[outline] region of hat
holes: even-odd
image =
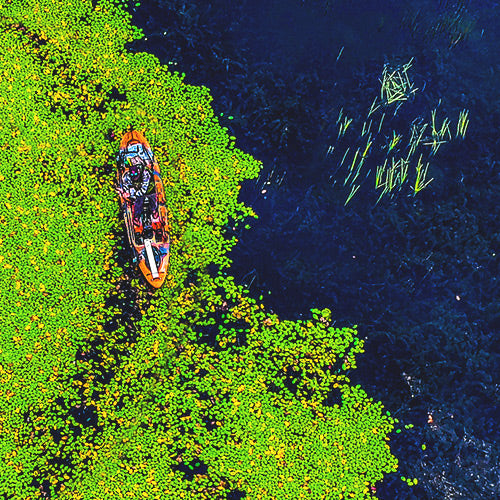
[[[141,173],[144,166],[144,162],[139,156],[135,156],[135,157],[127,159],[129,166],[130,175],[133,177],[136,177]]]

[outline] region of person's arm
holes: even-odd
[[[123,176],[122,181],[122,191],[126,197],[129,197],[134,198],[136,195],[136,191],[133,186],[132,181],[129,174],[127,173],[126,172]]]

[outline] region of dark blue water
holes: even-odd
[[[148,39],[134,44],[131,50],[147,50],[186,75],[185,82],[210,87],[221,122],[238,138],[237,146],[265,162],[260,179],[246,184],[241,195],[260,215],[250,230],[239,234],[240,243],[232,254],[234,275],[275,312],[286,318],[301,318],[312,307],[331,307],[338,326],[357,324],[367,347],[352,377],[405,423],[415,424],[413,429],[393,437],[391,445],[401,464],[400,474],[388,477],[378,488],[379,498],[499,498],[494,484],[498,479],[500,405],[497,385],[500,374],[500,293],[498,282],[500,249],[498,135],[500,124],[498,3],[489,1],[379,2],[274,0],[193,2],[175,1],[147,1],[135,12],[134,22],[142,27]],[[411,76],[418,90],[414,98],[385,123],[385,133],[407,129],[412,120],[428,116],[434,107],[455,122],[461,109],[469,109],[470,123],[466,138],[444,144],[430,161],[431,184],[415,197],[404,193],[376,204],[373,189],[365,187],[344,207],[345,192],[334,183],[340,157],[326,154],[331,145],[347,147],[361,143],[359,134],[346,134],[343,145],[335,142],[341,108],[361,124],[379,90],[383,64],[401,65],[413,58]],[[398,476],[419,477],[419,486],[409,490]]]

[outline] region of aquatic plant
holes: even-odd
[[[459,44],[467,41],[476,27],[477,17],[477,13],[469,11],[469,7],[468,2],[461,0],[457,2],[452,2],[446,1],[441,3],[437,9],[435,4],[431,2],[429,4],[423,3],[417,6],[412,3],[408,3],[405,7],[406,12],[402,21],[403,26],[407,29],[416,43],[431,43],[436,47],[442,44],[447,50],[451,50]]]
[[[400,133],[390,126],[395,123],[400,108],[407,102],[413,100],[418,90],[408,73],[412,65],[413,59],[404,64],[394,65],[385,64],[380,79],[380,97],[375,97],[362,124],[348,117],[341,108],[336,123],[338,130],[334,144],[329,145],[325,156],[329,162],[334,161],[333,171],[330,176],[334,185],[338,183],[345,192],[345,206],[350,201],[369,177],[375,177],[375,189],[379,194],[376,204],[386,195],[393,197],[409,184],[414,195],[420,192],[434,180],[427,177],[429,162],[424,165],[422,158],[434,156],[442,145],[447,143],[453,139],[450,129],[451,120],[446,116],[440,126],[436,119],[437,107],[431,111],[430,121],[426,122],[424,116],[416,116],[410,123],[408,132]],[[458,116],[455,138],[464,139],[469,122],[467,110],[462,110]],[[415,152],[424,150],[415,162]],[[361,132],[356,133],[355,128],[361,128]]]
[[[257,498],[304,497],[372,498],[373,485],[398,466],[386,442],[396,422],[358,386],[351,386],[348,376],[362,347],[354,329],[331,327],[331,312],[313,310],[309,321],[282,321],[251,299],[225,270],[230,263],[227,253],[237,240],[226,236],[226,227],[255,214],[237,199],[241,181],[256,176],[261,164],[237,148],[212,111],[208,89],[184,84],[182,75],[170,72],[150,54],[126,52],[125,44],[142,36],[119,3],[82,1],[0,1],[0,194],[1,343],[0,462],[0,495],[31,499],[57,493],[57,498],[225,498],[229,491],[242,490]],[[173,249],[166,286],[153,296],[139,289],[133,308],[138,314],[132,328],[119,323],[126,312],[109,301],[125,280],[117,260],[121,227],[113,184],[118,138],[129,126],[144,131],[155,150],[164,176]]]

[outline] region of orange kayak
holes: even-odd
[[[121,141],[119,154],[117,160],[117,181],[119,189],[120,202],[127,232],[129,242],[134,254],[134,263],[137,263],[147,282],[155,288],[160,288],[164,282],[167,275],[170,251],[170,240],[168,232],[168,220],[164,187],[162,182],[159,165],[155,159],[152,149],[142,133],[136,131],[126,132]],[[141,226],[134,226],[133,219],[133,204],[126,201],[123,195],[123,176],[129,169],[127,160],[137,156],[141,157],[153,174],[158,210],[158,217],[154,218],[146,198],[141,215]]]

